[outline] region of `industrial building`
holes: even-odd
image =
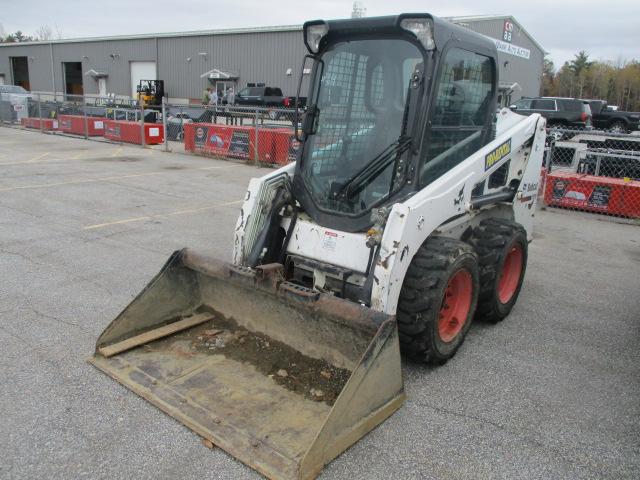
[[[61,99],[71,95],[135,97],[136,87],[141,79],[163,79],[169,102],[178,103],[198,102],[205,86],[214,85],[220,93],[232,86],[236,91],[251,82],[280,87],[285,95],[295,95],[303,57],[306,52],[302,39],[302,25],[286,26],[88,38],[14,44],[0,44],[0,83],[21,85],[28,90]],[[452,22],[492,38],[496,43],[499,53],[500,101],[504,105],[524,96],[539,95],[545,51],[517,20],[508,15],[449,17]]]

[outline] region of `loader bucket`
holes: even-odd
[[[174,253],[156,277],[106,329],[99,338],[91,363],[200,435],[266,476],[275,479],[314,479],[326,464],[398,409],[404,400],[398,337],[395,318],[342,299],[299,287],[283,280],[281,265],[267,265],[255,270],[240,268],[198,255],[186,249]]]

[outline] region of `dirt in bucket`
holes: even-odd
[[[229,358],[251,364],[259,371],[273,379],[278,384],[311,400],[325,403],[332,406],[351,375],[351,370],[336,367],[325,361],[309,357],[287,345],[266,335],[250,331],[240,325],[232,318],[226,318],[218,313],[212,313],[212,319],[200,325],[174,335],[173,339],[190,340],[193,351],[209,354],[222,354]]]

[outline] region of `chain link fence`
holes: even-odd
[[[623,133],[599,130],[577,130],[562,128],[551,128],[548,132],[543,173],[543,204],[548,207],[568,209],[637,220],[640,219],[640,132]]]
[[[36,96],[12,96],[0,94],[0,121],[3,125],[35,130],[54,135],[67,135],[101,141],[136,144],[173,151],[186,151],[194,154],[219,158],[242,159],[252,163],[266,165],[282,165],[295,160],[299,144],[295,137],[295,128],[299,123],[303,111],[290,108],[268,107],[262,108],[227,105],[196,105],[164,103],[160,106],[145,108],[128,99],[75,97],[68,95],[62,100]]]
[[[243,159],[257,164],[270,165],[282,165],[294,160],[298,149],[298,142],[295,138],[295,128],[301,114],[293,109],[275,108],[257,108],[226,105],[212,106],[191,106],[165,105],[168,144],[175,142],[183,143],[185,150],[196,154],[226,158]]]
[[[66,135],[107,142],[128,143],[171,151],[184,151],[198,155],[247,161],[253,164],[279,166],[295,160],[299,145],[295,134],[300,125],[303,112],[294,108],[261,108],[232,105],[193,105],[164,103],[159,107],[143,108],[134,101],[122,98],[94,98],[66,96],[64,101],[53,98],[0,94],[0,124],[56,135]],[[640,132],[619,132],[589,129],[578,130],[551,126],[548,132],[540,193],[543,206],[640,220]]]

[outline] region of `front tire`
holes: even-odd
[[[417,360],[427,363],[442,364],[452,357],[463,342],[474,315],[479,293],[479,280],[477,256],[470,245],[454,239],[436,236],[427,239],[420,248],[412,260],[403,283],[398,304],[397,315],[401,350],[405,354]]]
[[[472,242],[475,247],[479,257],[480,269],[480,291],[476,318],[493,323],[497,323],[507,317],[517,300],[521,289],[526,269],[528,252],[528,243],[525,229],[519,224],[509,220],[492,218],[481,221],[479,226],[474,229]]]

